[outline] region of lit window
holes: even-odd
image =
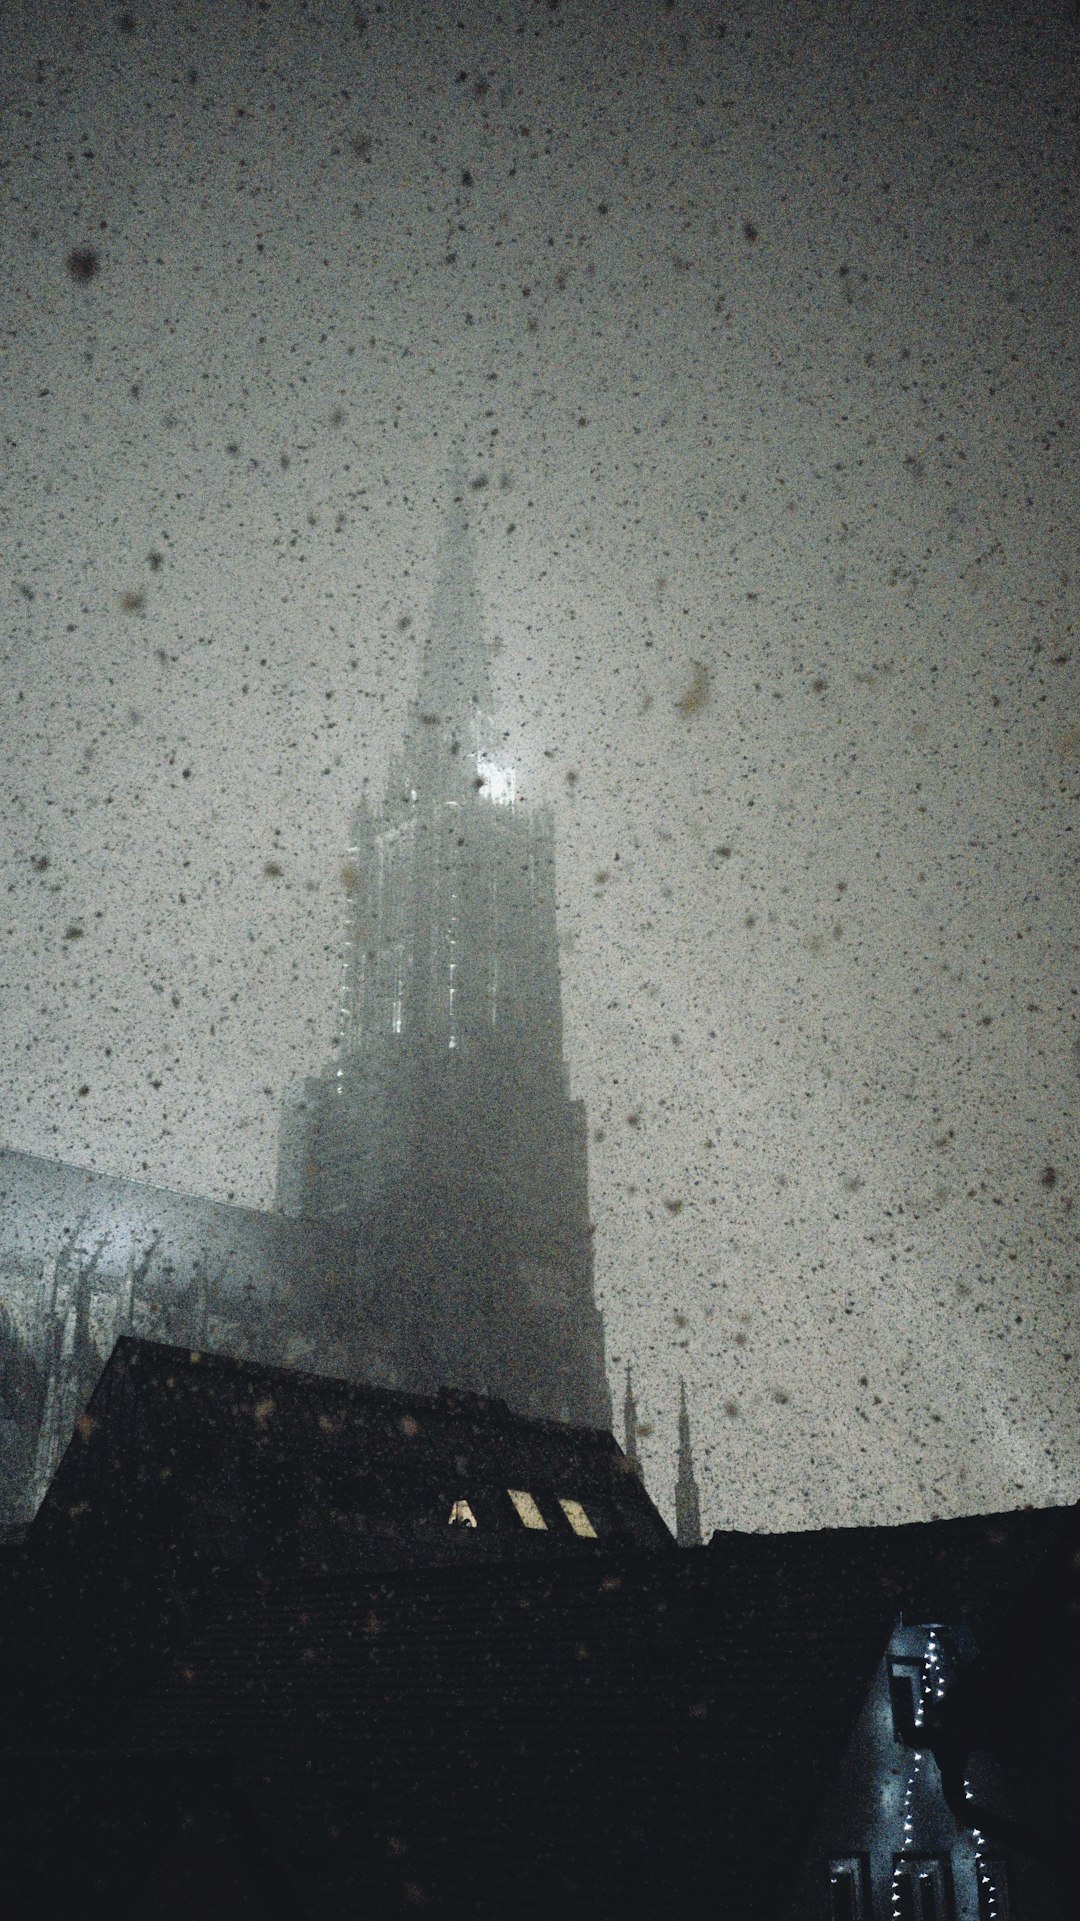
[[[450,1526],[476,1528],[477,1524],[475,1516],[467,1500],[461,1498],[454,1500],[448,1521]]]
[[[524,1526],[536,1530],[546,1530],[547,1525],[535,1500],[531,1494],[522,1490],[508,1489],[509,1496]]]
[[[580,1502],[568,1497],[558,1497],[560,1505],[575,1534],[585,1538],[597,1539],[597,1532]]]
[[[869,1880],[869,1861],[863,1854],[829,1860],[830,1907],[830,1921],[870,1921]]]

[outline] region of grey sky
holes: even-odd
[[[412,689],[455,441],[477,480],[478,557],[503,725],[522,789],[557,802],[567,1042],[575,1088],[588,1101],[598,1282],[612,1360],[635,1360],[653,1491],[669,1507],[678,1376],[687,1376],[708,1525],[778,1526],[905,1517],[1076,1498],[1076,1110],[1080,1061],[1071,818],[1080,767],[1076,666],[1076,13],[1048,7],[326,6],[10,9],[6,248],[6,553],[4,1141],[187,1190],[269,1204],[282,1091],[324,1057],[333,1027],[349,817],[364,779],[376,795]],[[72,249],[95,250],[89,279],[69,270]]]

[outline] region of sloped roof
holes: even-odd
[[[171,1846],[161,1807],[183,1806],[183,1766],[195,1757],[252,1811],[299,1914],[325,1921],[366,1912],[600,1917],[668,1905],[681,1915],[713,1914],[720,1884],[740,1917],[773,1915],[810,1812],[805,1781],[828,1777],[889,1628],[889,1605],[824,1569],[778,1581],[767,1555],[736,1551],[730,1559],[708,1551],[391,1572],[363,1581],[318,1578],[238,1583],[219,1593],[213,1610],[125,1714],[119,1701],[86,1767],[115,1790],[98,1860],[91,1819],[85,1822],[86,1881],[118,1896],[147,1865],[146,1822]],[[49,1839],[64,1835],[63,1797],[51,1788],[64,1757],[24,1751],[8,1781],[3,1844],[16,1862],[23,1830],[34,1833],[35,1859],[52,1861]]]
[[[825,1529],[776,1535],[713,1534],[708,1551],[730,1560],[740,1554],[775,1566],[777,1579],[797,1579],[805,1567],[828,1568],[876,1586],[892,1601],[894,1616],[917,1622],[965,1618],[978,1639],[998,1628],[1004,1613],[1017,1604],[1028,1587],[1045,1576],[1080,1531],[1080,1504],[1040,1509],[1032,1508],[886,1526]]]
[[[564,1487],[566,1492],[613,1498],[626,1518],[638,1524],[637,1545],[670,1546],[669,1531],[610,1432],[518,1416],[502,1402],[449,1388],[433,1397],[341,1381],[126,1337],[119,1340],[26,1539],[32,1552],[69,1551],[72,1519],[80,1521],[79,1535],[99,1526],[123,1527],[136,1491],[186,1483],[202,1491],[225,1473],[253,1490],[257,1482],[280,1477],[286,1467],[305,1469],[313,1499],[319,1468],[377,1467],[395,1479]]]
[[[274,1835],[314,1916],[350,1915],[375,1884],[382,1890],[374,1912],[408,1912],[411,1887],[438,1911],[537,1914],[613,1914],[649,1895],[687,1915],[712,1909],[721,1882],[741,1915],[771,1914],[805,1819],[807,1765],[824,1777],[834,1763],[890,1626],[890,1601],[805,1567],[796,1581],[777,1581],[766,1557],[737,1553],[730,1563],[702,1551],[673,1557],[402,1573],[363,1585],[307,1581],[235,1591],[139,1705],[115,1739],[154,1756],[207,1750],[231,1761],[235,1777]]]
[[[239,1572],[275,1580],[302,1571],[362,1575],[380,1565],[592,1557],[619,1542],[639,1552],[674,1551],[670,1533],[610,1433],[518,1417],[500,1403],[452,1391],[430,1398],[343,1383],[148,1342],[122,1340],[118,1345],[7,1577],[7,1604],[0,1607],[0,1681],[12,1716],[36,1727],[44,1719],[89,1739],[111,1694],[142,1685],[143,1667],[164,1658],[222,1581]],[[510,1488],[527,1489],[543,1507],[545,1527],[525,1527],[511,1502]],[[559,1497],[581,1501],[597,1538],[577,1535]],[[477,1529],[448,1527],[452,1504],[463,1496],[480,1520]],[[117,1593],[123,1583],[123,1627],[118,1624]]]

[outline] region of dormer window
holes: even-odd
[[[522,1523],[528,1529],[546,1531],[547,1524],[537,1503],[531,1493],[522,1490],[508,1489],[508,1493]]]
[[[598,1535],[582,1504],[574,1498],[559,1496],[559,1504],[575,1534],[582,1538],[597,1539]]]
[[[463,1498],[458,1498],[453,1502],[449,1517],[449,1526],[456,1527],[477,1528],[477,1522],[473,1511],[467,1500]]]

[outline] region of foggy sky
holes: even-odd
[[[556,803],[564,1002],[572,1085],[587,1101],[597,1276],[615,1397],[633,1360],[651,1491],[670,1512],[679,1375],[687,1380],[707,1528],[898,1520],[1077,1497],[1076,1114],[1080,1075],[1071,813],[1080,769],[1076,666],[1076,202],[1079,21],[1074,7],[591,5],[238,5],[10,8],[6,59],[4,865],[4,1143],[188,1191],[268,1206],[284,1089],[327,1057],[338,985],[348,822],[364,783],[376,799],[412,693],[456,444],[475,482],[476,548],[506,750],[524,792]]]

